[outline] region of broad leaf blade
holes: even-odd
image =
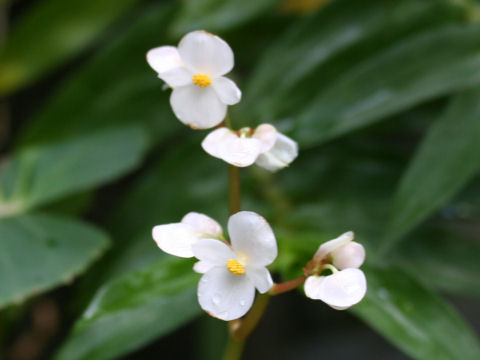
[[[114,129],[101,131],[87,136],[69,139],[57,143],[26,148],[13,158],[2,173],[1,181],[4,195],[3,203],[0,203],[0,212],[7,216],[12,204],[19,207],[18,211],[13,209],[12,213],[23,211],[65,196],[103,184],[133,168],[140,162],[146,149],[147,140],[143,131],[136,127],[122,127]]]
[[[63,346],[55,359],[60,360],[98,360],[114,358],[121,354],[125,353],[177,328],[201,312],[197,303],[195,291],[199,276],[192,271],[192,262],[187,260],[164,256],[161,260],[155,262],[103,285],[81,319],[77,323],[72,334]],[[154,252],[156,247],[152,240],[151,245]]]
[[[480,168],[480,88],[477,87],[459,94],[452,102],[443,117],[438,120],[431,128],[401,180],[394,199],[391,219],[387,231],[387,241],[382,244],[385,248],[390,247],[392,243],[434,211],[444,204],[466,184]]]
[[[476,359],[480,358],[480,345],[472,330],[453,309],[440,298],[424,287],[406,273],[399,268],[367,268],[366,273],[368,288],[367,295],[361,302],[352,308],[353,312],[358,315],[367,323],[400,348],[415,359],[436,360]]]
[[[116,39],[99,51],[95,57],[61,84],[56,92],[39,113],[31,119],[20,139],[21,145],[62,139],[68,136],[75,136],[107,127],[130,124],[147,128],[151,143],[158,140],[160,136],[165,136],[182,127],[173,115],[168,100],[169,91],[162,91],[163,82],[156,75],[146,62],[145,55],[149,49],[169,42],[163,35],[171,14],[171,7],[155,5],[139,15],[137,20],[124,32],[117,35]]]
[[[239,25],[272,8],[281,1],[277,0],[259,0],[255,1],[233,0],[198,0],[194,1],[184,0],[181,9],[177,18],[172,25],[172,31],[177,36],[181,36],[190,31],[201,29],[209,31],[223,31]]]
[[[104,30],[124,13],[132,8],[140,0],[72,0],[68,1],[60,0],[45,0],[31,8],[9,35],[7,42],[0,56],[0,96],[7,94],[33,81],[63,61],[73,56],[84,48]]]
[[[70,282],[76,276],[84,271],[105,249],[108,244],[108,239],[106,235],[92,226],[68,218],[38,213],[24,215],[0,220],[0,308],[12,302],[20,302],[29,296],[49,289],[60,284]]]
[[[295,129],[292,136],[305,145],[322,142],[360,128],[429,99],[476,84],[480,81],[480,73],[476,70],[480,65],[480,23],[461,26],[451,26],[425,32],[411,37],[403,41],[394,43],[390,48],[373,56],[344,74],[316,97],[296,119]]]

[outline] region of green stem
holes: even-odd
[[[223,360],[240,360],[242,355],[244,346],[245,344],[245,340],[237,340],[230,336],[229,339],[226,350],[224,355]]]
[[[241,202],[240,173],[240,169],[232,165],[228,165],[229,181],[229,208],[230,216],[240,211],[241,207]]]

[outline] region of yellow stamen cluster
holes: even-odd
[[[192,78],[193,83],[198,86],[202,87],[206,87],[210,85],[212,83],[212,79],[208,75],[204,74],[195,74]]]
[[[237,260],[233,259],[229,259],[227,262],[227,269],[232,273],[235,275],[241,275],[245,273],[245,269],[243,265]]]

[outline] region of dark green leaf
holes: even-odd
[[[239,25],[272,8],[281,1],[277,0],[259,0],[255,1],[235,0],[198,0],[194,1],[184,0],[179,14],[172,28],[174,35],[179,37],[190,31],[202,29],[209,31],[223,31]]]
[[[52,144],[28,147],[15,156],[5,167],[2,174],[3,201],[0,205],[0,215],[15,214],[67,195],[94,187],[111,180],[136,166],[141,160],[146,148],[146,137],[143,131],[136,127],[129,126],[121,128],[106,130],[87,136],[75,138]]]
[[[110,282],[102,286],[81,319],[77,323],[71,335],[61,349],[56,360],[92,360],[111,359],[142,345],[155,338],[171,331],[180,326],[197,315],[200,311],[195,294],[198,277],[192,270],[192,262],[186,259],[180,259],[164,255],[162,259]],[[151,241],[152,251],[157,251],[155,244]],[[159,258],[162,253],[158,252]]]
[[[68,0],[46,0],[36,4],[11,31],[0,57],[0,96],[7,94],[31,82],[63,61],[73,56],[84,48],[104,30],[123,14],[132,8],[140,0]]]
[[[445,292],[467,296],[480,296],[480,263],[477,258],[480,251],[480,244],[461,234],[458,228],[456,232],[448,229],[425,228],[411,234],[397,249],[393,256],[396,263],[425,284]],[[476,224],[471,224],[476,228]]]
[[[460,93],[453,101],[442,118],[437,121],[431,128],[401,180],[395,196],[393,210],[387,233],[387,241],[382,245],[386,248],[407,231],[417,224],[439,207],[444,204],[464,186],[480,168],[480,87]]]
[[[93,260],[99,257],[108,244],[108,239],[104,233],[89,225],[63,217],[36,213],[0,220],[0,308],[10,303],[23,301],[26,297],[49,289],[62,283],[72,282],[73,277],[83,272]]]
[[[480,348],[478,340],[470,328],[455,311],[454,309],[399,268],[382,269],[378,268],[367,268],[366,273],[368,288],[367,295],[361,302],[352,308],[353,312],[404,351],[415,359],[438,360],[476,359],[480,358]]]
[[[145,59],[146,52],[151,48],[168,43],[164,35],[171,13],[170,8],[157,5],[147,10],[124,32],[119,34],[113,43],[109,44],[93,59],[61,85],[55,95],[31,122],[21,137],[21,143],[35,143],[62,139],[68,136],[76,136],[80,133],[89,133],[100,128],[116,126],[127,123],[146,127],[152,142],[181,128],[181,124],[173,115],[168,100],[169,91],[162,91],[163,82],[157,78],[156,74],[148,65]]]
[[[325,89],[335,87],[338,81],[352,81],[347,74],[361,63],[374,61],[380,52],[412,34],[447,24],[458,23],[465,13],[465,9],[448,3],[411,0],[402,1],[390,0],[371,0],[359,2],[354,0],[340,0],[333,2],[313,16],[297,22],[268,49],[259,65],[251,77],[251,81],[247,85],[240,115],[245,112],[250,119],[252,113],[262,121],[274,121],[281,117],[292,117],[296,119],[307,106],[320,100]],[[348,108],[350,92],[343,93],[335,101]],[[359,97],[371,95],[356,87],[355,93]],[[316,115],[316,119],[325,115],[323,108]],[[383,77],[375,74],[364,86],[372,80]],[[405,63],[399,58],[396,65],[400,66]],[[397,67],[385,72],[397,72]],[[414,81],[408,77],[406,81]]]

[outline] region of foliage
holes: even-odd
[[[284,280],[295,276],[321,243],[350,229],[367,248],[368,297],[350,312],[410,356],[417,359],[480,359],[480,342],[468,322],[442,295],[479,297],[480,275],[478,233],[468,230],[479,226],[480,110],[480,23],[474,20],[477,9],[471,2],[411,0],[336,0],[311,8],[307,14],[286,13],[280,1],[201,0],[176,2],[40,0],[30,7],[20,1],[5,6],[26,8],[15,20],[0,53],[0,92],[12,109],[10,123],[22,122],[13,128],[11,142],[4,150],[0,170],[0,306],[5,313],[55,287],[70,286],[74,295],[69,303],[75,324],[55,350],[55,359],[110,359],[125,355],[174,331],[200,314],[194,291],[199,277],[190,271],[192,262],[163,257],[150,238],[153,225],[178,221],[187,211],[200,211],[226,224],[227,192],[226,167],[200,150],[199,144],[206,133],[192,133],[175,119],[168,104],[168,95],[145,61],[145,52],[158,45],[176,44],[185,31],[201,28],[221,34],[235,50],[236,65],[232,76],[243,91],[243,101],[232,109],[232,124],[271,122],[301,144],[300,156],[287,171],[272,175],[255,168],[243,171],[243,208],[261,213],[270,221],[279,241],[280,256],[271,269]],[[23,120],[18,107],[19,100],[37,103]]]

